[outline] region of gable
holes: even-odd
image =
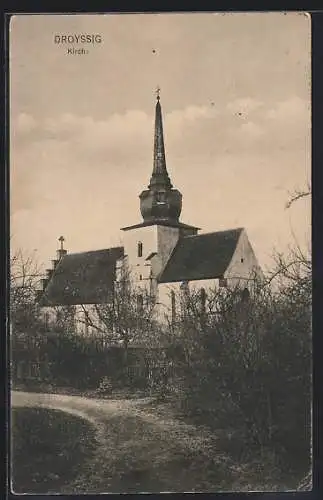
[[[52,276],[40,300],[40,306],[91,304],[105,302],[109,296],[113,291],[116,274],[116,261],[124,256],[123,246],[108,249],[71,254],[68,254],[63,257],[53,272]]]
[[[185,281],[209,279],[222,277],[227,269],[231,261],[237,246],[239,238],[243,230],[241,227],[237,229],[184,237],[180,238],[171,255],[164,269],[158,279],[159,283],[167,283],[179,281]]]
[[[246,232],[243,231],[237,245],[233,256],[229,266],[225,274],[225,277],[232,281],[238,280],[249,280],[255,278],[261,279],[264,276],[260,267],[253,249],[249,240]]]

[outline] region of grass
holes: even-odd
[[[129,411],[111,414],[104,420],[96,413],[97,424],[103,431],[100,439],[95,439],[92,427],[78,418],[56,410],[46,410],[42,408],[17,408],[12,410],[12,437],[13,489],[15,493],[58,493],[62,494],[115,492],[120,493],[175,491],[214,491],[231,482],[230,469],[214,448],[211,455],[194,433],[188,434],[186,429],[174,426],[172,422],[167,426],[148,421]]]
[[[306,490],[310,481],[308,472],[311,468],[311,458],[309,429],[304,430],[306,436],[295,435],[294,449],[286,450],[285,454],[276,452],[273,446],[260,449],[260,447],[250,443],[245,433],[243,422],[230,422],[229,413],[227,419],[219,418],[221,407],[218,411],[190,412],[179,408],[178,401],[168,397],[164,403],[152,400],[142,407],[142,410],[152,411],[161,418],[173,418],[177,420],[194,426],[198,429],[202,429],[216,438],[217,449],[231,459],[231,470],[236,472],[232,475],[236,477],[231,485],[236,490],[246,491],[259,490],[273,491],[286,490],[295,490],[306,480]]]
[[[109,418],[105,436],[105,441],[97,455],[91,469],[87,469],[86,475],[80,475],[74,483],[63,493],[82,492],[92,493],[107,492],[113,493],[166,492],[177,492],[216,491],[220,489],[226,489],[226,485],[231,484],[232,479],[230,468],[221,455],[217,451],[215,447],[210,451],[194,435],[188,436],[185,429],[182,430],[173,426],[167,427],[160,427],[154,423],[150,423],[135,415],[118,414]]]
[[[212,414],[216,431],[209,429],[201,415],[197,422],[185,412],[176,412],[172,400],[162,402],[152,399],[139,407],[121,401],[118,412],[103,411],[103,407],[90,405],[85,398],[82,409],[95,419],[100,438],[96,441],[91,427],[81,420],[56,411],[23,409],[14,411],[13,426],[15,459],[15,491],[52,492],[67,494],[76,493],[129,493],[170,491],[174,492],[263,491],[276,491],[296,488],[301,477],[292,473],[284,475],[276,465],[275,457],[270,453],[259,458],[257,451],[249,449],[243,436],[226,425],[221,427],[217,414]],[[109,408],[109,402],[101,403]]]
[[[95,449],[95,438],[93,429],[88,423],[79,418],[57,410],[50,410],[39,408],[17,408],[12,410],[11,429],[12,441],[12,485],[14,493],[42,493],[59,492],[63,486],[70,483],[86,465],[86,463],[93,454]]]

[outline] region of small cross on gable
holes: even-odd
[[[64,248],[63,246],[65,239],[63,236],[60,236],[58,239],[59,243],[60,241],[61,246],[61,250],[65,249]]]

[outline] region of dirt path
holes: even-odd
[[[97,443],[95,456],[91,458],[87,464],[85,472],[60,493],[135,492],[206,491],[233,490],[233,471],[227,458],[216,452],[214,439],[193,427],[172,419],[162,419],[143,409],[148,400],[99,400],[67,395],[31,393],[12,391],[12,406],[53,408],[78,416],[90,422],[96,430]]]

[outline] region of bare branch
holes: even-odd
[[[311,187],[309,183],[307,183],[307,185],[306,189],[300,190],[301,189],[297,189],[292,193],[290,194],[290,198],[286,204],[285,207],[285,209],[289,209],[293,203],[300,199],[311,195]]]

